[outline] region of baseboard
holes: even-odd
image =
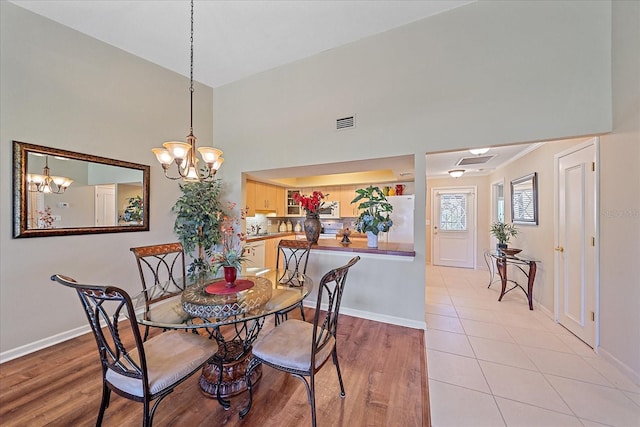
[[[635,371],[630,367],[625,364],[605,350],[602,347],[598,347],[597,354],[614,366],[632,381],[636,384],[640,386],[640,373]]]
[[[88,333],[92,331],[88,324],[65,332],[63,332],[22,346],[0,353],[0,364],[26,355],[76,337]]]
[[[86,325],[39,340],[4,352],[0,353],[0,364],[7,362],[34,352],[79,336],[91,332],[90,326]],[[352,316],[374,321],[396,325],[416,329],[426,329],[426,322],[421,322],[408,319],[385,315],[342,307],[341,313]],[[315,304],[304,305],[315,309]]]
[[[375,313],[371,312],[352,309],[345,307],[341,307],[340,312],[342,314],[369,320],[406,327],[414,329],[419,329],[426,330],[426,322],[422,322],[409,319]],[[315,309],[315,304],[310,303],[308,304],[303,303],[304,306]],[[321,309],[326,310],[326,305],[321,305]]]

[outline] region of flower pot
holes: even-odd
[[[234,287],[235,287],[235,283],[237,276],[237,270],[235,267],[231,266],[223,266],[224,272],[224,276],[227,288]]]
[[[370,231],[366,231],[367,239],[367,246],[371,248],[377,248],[378,246],[378,235]]]
[[[304,227],[305,235],[307,240],[313,243],[317,243],[321,230],[321,225],[318,214],[307,213],[306,218],[304,222]]]
[[[498,253],[502,253],[502,249],[505,249],[509,246],[505,243],[497,243],[496,245],[496,249]]]

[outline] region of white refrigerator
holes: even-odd
[[[390,216],[393,222],[393,225],[388,232],[379,234],[379,241],[393,243],[414,243],[414,207],[415,195],[404,195],[402,196],[388,196],[387,200],[393,207],[393,211]]]

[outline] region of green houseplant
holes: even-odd
[[[188,273],[192,277],[212,271],[209,259],[211,259],[214,245],[221,242],[222,238],[221,228],[223,217],[222,204],[220,200],[221,186],[221,180],[216,180],[209,182],[190,182],[179,185],[183,194],[176,202],[172,209],[177,215],[174,225],[174,230],[186,253],[190,254],[193,261],[188,267]]]
[[[518,233],[518,230],[515,225],[506,223],[500,221],[492,224],[490,230],[492,234],[498,241],[498,250],[506,248],[509,241],[511,237],[516,237]]]
[[[128,198],[128,204],[123,213],[122,219],[127,222],[133,222],[131,221],[140,222],[143,220],[143,203],[142,199],[140,195],[136,195],[135,197]]]
[[[388,202],[383,192],[379,187],[370,186],[366,188],[356,190],[357,196],[352,200],[351,204],[358,203],[358,208],[361,212],[355,223],[355,228],[357,232],[367,233],[368,237],[368,247],[377,247],[377,235],[381,232],[387,232],[393,224],[390,215],[393,210],[393,206]]]

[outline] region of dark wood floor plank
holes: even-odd
[[[337,340],[339,359],[347,397],[342,398],[334,364],[329,360],[316,377],[316,403],[319,426],[392,426],[414,427],[429,426],[428,395],[423,331],[341,315]],[[95,426],[101,396],[100,367],[94,340],[90,333],[0,365],[0,426]],[[243,421],[237,415],[247,402],[247,392],[231,398],[232,406],[227,412],[214,400],[204,396],[200,391],[197,374],[181,385],[160,404],[154,419],[155,426],[224,426],[233,427],[306,426],[312,424],[304,384],[291,376],[268,367],[263,367],[263,377],[255,389],[252,410]],[[129,401],[113,393],[111,403],[105,414],[104,426],[139,426],[142,420],[141,404]],[[266,319],[264,332],[273,327],[272,319]],[[307,319],[312,319],[313,310],[306,309]]]

